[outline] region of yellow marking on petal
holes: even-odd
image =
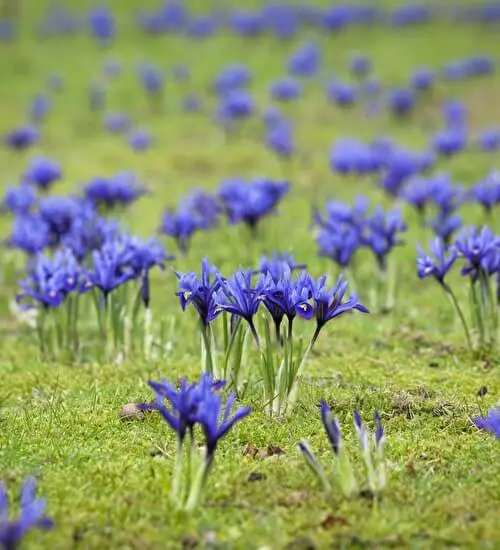
[[[308,307],[308,305],[306,304],[300,304],[299,306],[303,311],[307,311]]]
[[[184,299],[186,300],[190,299],[189,298],[192,294],[192,292],[190,291],[185,291],[183,294]]]

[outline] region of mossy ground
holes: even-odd
[[[349,316],[327,326],[307,368],[310,377],[293,417],[283,422],[268,419],[260,409],[261,395],[256,388],[244,399],[257,410],[236,428],[221,445],[207,491],[206,506],[190,518],[174,513],[167,494],[175,438],[154,413],[141,422],[121,422],[118,416],[123,404],[152,398],[146,380],[199,374],[199,363],[194,312],[182,314],[174,296],[175,279],[170,271],[153,275],[153,315],[172,320],[169,356],[147,363],[137,359],[117,366],[97,364],[91,356],[82,364],[40,363],[34,340],[17,326],[8,313],[8,303],[15,293],[17,256],[3,251],[4,280],[0,289],[2,313],[0,348],[0,476],[13,490],[29,472],[39,476],[41,494],[47,497],[57,527],[50,534],[31,534],[25,548],[154,548],[205,547],[233,549],[311,547],[312,541],[320,548],[500,548],[498,442],[474,429],[469,417],[478,413],[478,389],[485,384],[489,391],[481,401],[483,411],[498,400],[499,382],[497,357],[475,358],[466,351],[460,330],[438,288],[415,277],[415,244],[421,236],[413,213],[405,211],[410,226],[405,245],[394,253],[399,275],[397,307],[390,315]],[[0,46],[0,134],[21,122],[30,96],[41,89],[49,72],[62,74],[66,87],[54,97],[54,108],[42,130],[42,141],[29,155],[0,149],[2,184],[16,183],[32,152],[54,157],[63,165],[65,177],[59,192],[70,192],[92,177],[127,169],[137,172],[154,192],[137,203],[124,219],[131,229],[145,236],[155,232],[163,207],[173,204],[193,186],[214,189],[222,179],[234,176],[290,177],[293,190],[280,207],[280,214],[264,222],[260,239],[250,247],[244,232],[223,228],[195,237],[189,256],[175,263],[177,270],[197,269],[204,255],[226,272],[240,265],[254,265],[260,253],[288,249],[316,275],[335,272],[333,265],[319,258],[309,229],[311,206],[333,196],[348,200],[361,193],[370,196],[375,203],[391,204],[371,181],[345,180],[329,172],[328,149],[336,138],[350,135],[365,139],[385,134],[410,147],[423,148],[432,129],[440,128],[440,107],[445,98],[458,97],[469,107],[472,133],[500,120],[500,77],[438,86],[408,121],[394,121],[385,113],[368,119],[361,106],[345,112],[327,103],[319,82],[307,82],[303,99],[284,108],[296,124],[299,155],[283,166],[261,143],[262,123],[256,120],[246,124],[240,135],[227,140],[211,119],[215,101],[208,91],[210,81],[225,64],[244,62],[254,71],[253,91],[260,108],[269,106],[268,85],[284,72],[284,59],[305,38],[315,39],[322,48],[325,67],[342,76],[351,52],[366,52],[373,60],[376,74],[386,85],[404,84],[415,65],[437,68],[447,61],[478,53],[498,54],[498,29],[440,23],[408,29],[354,28],[331,37],[308,30],[290,43],[266,37],[250,42],[224,34],[197,44],[179,36],[145,38],[131,22],[134,1],[113,3],[121,18],[117,40],[102,51],[85,36],[36,41],[32,28],[41,7],[27,1],[19,42]],[[367,419],[378,408],[386,428],[389,478],[386,492],[377,504],[365,499],[326,498],[294,448],[305,437],[326,461],[331,459],[318,414],[318,402],[326,398],[344,423],[348,447],[357,447],[350,419],[356,406]],[[109,110],[126,111],[155,134],[155,146],[143,154],[133,154],[123,139],[107,135],[87,108],[86,87],[99,73],[103,60],[112,57],[123,63],[124,74],[110,83]],[[166,67],[186,63],[193,75],[186,86],[167,81],[164,112],[152,112],[137,82],[135,66],[144,59]],[[498,163],[498,156],[469,151],[438,165],[466,185],[477,180]],[[178,106],[186,89],[203,94],[204,114],[185,115]],[[264,459],[242,452],[250,444],[261,449],[273,444],[284,452]],[[468,207],[463,212],[468,222],[482,222],[478,208]],[[372,265],[367,257],[366,277],[370,277]]]

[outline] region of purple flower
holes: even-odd
[[[369,58],[363,55],[356,55],[350,60],[349,67],[352,74],[356,77],[360,78],[364,77],[368,75],[371,69],[371,62]]]
[[[318,71],[321,59],[321,53],[316,43],[308,42],[298,47],[289,58],[287,64],[288,71],[291,75],[299,77],[313,77]]]
[[[49,530],[53,527],[54,523],[52,519],[45,515],[46,503],[46,499],[42,498],[36,498],[36,480],[32,477],[27,477],[24,482],[20,495],[20,511],[18,519],[9,519],[9,505],[7,493],[4,484],[0,481],[0,546],[6,550],[15,550],[20,547],[23,538],[27,532],[34,528],[45,530]]]
[[[217,314],[225,311],[231,314],[244,319],[248,324],[257,343],[259,344],[259,340],[255,328],[253,319],[259,307],[265,298],[267,290],[272,286],[272,278],[268,275],[260,275],[255,286],[252,286],[252,271],[237,270],[230,278],[221,281],[221,286],[215,296],[216,307],[214,313]]]
[[[140,79],[142,85],[147,93],[151,95],[159,95],[163,91],[164,83],[165,76],[161,70],[154,66],[149,64],[141,64],[138,69],[138,75]]]
[[[24,214],[15,218],[10,235],[6,241],[7,246],[11,248],[19,249],[32,256],[42,251],[51,244],[51,237],[49,225],[44,221],[40,215],[28,214]]]
[[[210,465],[219,442],[229,431],[236,423],[242,420],[252,412],[252,409],[248,407],[238,407],[232,416],[231,415],[236,399],[234,394],[229,395],[225,404],[223,402],[220,394],[215,392],[206,392],[204,397],[199,404],[196,416],[196,420],[201,426],[205,437],[206,451],[206,462],[208,466]]]
[[[201,110],[201,105],[202,103],[200,98],[196,95],[191,93],[185,96],[182,103],[183,110],[186,112],[197,112]]]
[[[224,95],[230,91],[243,88],[247,86],[251,82],[252,74],[248,68],[242,65],[233,65],[227,67],[220,72],[213,84],[215,91],[219,94]]]
[[[297,264],[292,254],[285,253],[280,253],[274,252],[273,257],[262,256],[260,260],[258,271],[254,272],[254,274],[262,273],[265,274],[269,274],[275,283],[276,283],[284,276],[286,272],[291,272],[295,270],[304,270],[307,266],[304,264]]]
[[[398,234],[407,230],[407,226],[402,219],[399,211],[395,210],[385,213],[381,207],[376,207],[374,213],[367,221],[362,238],[363,245],[371,249],[376,257],[381,270],[385,270],[387,266],[387,256],[395,246],[403,244],[403,242],[398,238]]]
[[[446,129],[434,135],[432,142],[432,146],[437,153],[445,157],[450,157],[462,151],[467,146],[467,135],[462,129]]]
[[[321,400],[321,419],[326,433],[332,449],[335,455],[339,455],[341,449],[342,441],[342,436],[339,423],[337,419],[333,417],[332,412],[325,400]]]
[[[126,115],[122,113],[110,113],[105,116],[104,124],[107,130],[112,133],[119,134],[123,134],[127,132],[130,128],[131,124],[130,118]]]
[[[414,90],[421,91],[426,91],[430,89],[434,86],[435,78],[434,73],[430,70],[426,68],[419,68],[412,73],[411,80],[411,85]]]
[[[217,306],[215,300],[215,296],[222,283],[222,279],[216,267],[210,264],[207,259],[203,259],[201,267],[201,275],[199,279],[196,273],[192,272],[188,273],[175,273],[178,279],[179,291],[175,293],[179,298],[183,312],[189,304],[193,305],[199,314],[200,320],[205,327],[217,316],[215,310]]]
[[[62,175],[61,169],[58,163],[50,159],[42,157],[38,157],[31,160],[24,177],[24,181],[34,185],[43,191],[47,191],[55,182],[61,179]]]
[[[483,226],[479,232],[475,226],[463,229],[456,239],[455,244],[457,250],[460,256],[467,262],[461,272],[463,276],[470,275],[474,278],[477,277],[480,270],[485,269],[489,261],[493,256],[497,256],[498,248],[498,239],[487,226]]]
[[[344,298],[348,287],[348,283],[343,281],[342,275],[339,277],[335,286],[329,290],[326,284],[327,275],[324,275],[313,284],[312,289],[312,296],[317,326],[316,330],[313,336],[311,345],[314,344],[321,330],[326,323],[348,312],[355,310],[365,313],[369,313],[368,309],[358,301],[357,297],[354,295],[344,301]]]
[[[340,267],[345,269],[349,266],[355,253],[361,246],[361,229],[349,223],[339,221],[335,226],[328,226],[320,230],[316,237],[316,242],[319,248],[319,255],[329,258],[335,262]]]
[[[21,126],[9,132],[5,137],[5,144],[8,148],[19,150],[23,150],[33,145],[38,141],[40,136],[38,131],[35,127],[26,125],[27,126]]]
[[[478,182],[473,186],[468,196],[483,207],[486,213],[490,213],[494,206],[500,203],[500,173],[496,171],[491,171],[485,179]]]
[[[445,124],[448,129],[465,130],[466,125],[467,121],[467,110],[464,104],[458,100],[451,100],[446,102],[443,106],[443,116]]]
[[[418,246],[417,269],[418,278],[422,279],[431,276],[435,277],[440,284],[444,284],[444,279],[447,274],[455,262],[457,255],[457,250],[452,246],[447,246],[438,236],[431,241],[429,246],[431,255],[427,254],[419,244]]]
[[[223,204],[224,209],[231,224],[236,224],[242,222],[246,223],[254,233],[261,218],[274,211],[277,205],[288,191],[290,185],[288,181],[276,182],[266,179],[259,179],[248,183],[241,180],[231,180],[223,183],[219,188],[218,195]]]
[[[358,100],[359,91],[357,87],[353,85],[334,80],[327,85],[326,92],[327,98],[332,102],[342,107],[348,107],[353,105]]]
[[[83,193],[86,200],[90,202],[96,208],[101,208],[107,211],[117,207],[124,207],[128,206],[137,200],[147,192],[146,188],[138,184],[134,174],[127,172],[120,172],[109,178],[95,178],[83,187]]]
[[[444,243],[448,245],[451,241],[451,238],[456,231],[462,226],[462,221],[459,215],[451,213],[446,213],[440,212],[438,215],[429,221],[429,225],[437,237],[443,240]]]
[[[129,134],[128,139],[129,144],[133,150],[137,152],[141,152],[146,150],[151,147],[152,142],[152,138],[151,133],[146,130],[136,129]]]
[[[496,127],[492,127],[484,131],[477,136],[476,139],[477,146],[482,150],[486,152],[495,152],[500,150],[500,128]]]
[[[217,116],[221,123],[227,123],[248,118],[253,114],[255,108],[253,99],[250,93],[244,90],[237,89],[228,91],[225,95],[221,96],[217,114]]]
[[[92,8],[88,15],[88,22],[91,34],[97,40],[103,44],[107,44],[113,39],[115,32],[115,21],[113,16],[109,9],[103,6]]]
[[[489,432],[493,435],[498,439],[500,439],[500,407],[496,407],[489,410],[486,417],[475,417],[473,420],[474,423],[479,429],[484,430]]]
[[[404,117],[408,115],[413,109],[415,105],[415,95],[412,89],[408,89],[400,88],[398,89],[393,89],[390,93],[388,99],[388,106],[390,111],[395,115],[399,117]]]
[[[22,184],[17,187],[8,187],[5,192],[2,202],[1,210],[17,214],[28,214],[35,205],[37,203],[38,197],[36,189],[33,186]]]
[[[295,151],[295,147],[294,136],[292,127],[289,123],[283,122],[281,124],[277,124],[268,130],[266,137],[266,145],[279,156],[286,159],[292,157]]]
[[[270,90],[271,96],[274,100],[283,102],[290,101],[297,99],[302,95],[302,86],[300,82],[291,77],[286,77],[277,81],[272,85]]]

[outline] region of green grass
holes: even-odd
[[[16,291],[15,267],[22,259],[11,253],[2,253],[6,275],[0,290],[0,475],[14,492],[25,475],[35,473],[57,527],[49,534],[31,534],[25,548],[188,548],[197,541],[200,548],[325,548],[500,548],[498,442],[474,429],[469,417],[479,413],[477,391],[485,384],[489,390],[481,405],[484,411],[499,399],[498,358],[476,358],[467,353],[459,326],[434,284],[417,280],[414,267],[416,241],[420,238],[413,213],[405,212],[410,225],[406,245],[395,252],[399,273],[397,309],[390,315],[352,316],[327,325],[308,366],[308,379],[293,417],[284,421],[269,420],[260,409],[261,393],[253,389],[244,401],[257,409],[222,442],[207,489],[206,506],[189,518],[175,513],[166,494],[176,441],[157,415],[151,414],[143,421],[121,422],[118,416],[123,404],[151,399],[146,380],[200,373],[194,312],[182,314],[175,298],[175,279],[170,271],[153,275],[153,315],[172,320],[170,355],[147,363],[137,359],[120,365],[98,365],[89,350],[85,364],[41,363],[34,340],[9,317],[8,303]],[[285,109],[296,123],[300,157],[284,168],[260,143],[261,124],[256,120],[248,124],[239,138],[226,142],[210,116],[216,101],[208,95],[205,114],[190,116],[180,113],[181,88],[169,82],[164,115],[152,115],[136,81],[135,64],[146,59],[166,67],[185,62],[193,72],[189,89],[203,93],[222,66],[243,60],[256,74],[252,89],[261,108],[270,105],[266,87],[282,72],[285,57],[305,36],[285,45],[267,37],[251,43],[223,35],[197,45],[179,37],[143,38],[127,17],[135,3],[117,2],[124,26],[109,51],[102,52],[85,36],[37,42],[29,30],[40,6],[27,3],[21,40],[13,45],[0,44],[0,134],[21,123],[31,94],[42,89],[49,71],[63,75],[66,89],[54,98],[54,108],[42,131],[42,141],[28,156],[0,149],[0,164],[3,184],[16,183],[30,155],[40,152],[61,161],[65,176],[60,192],[71,192],[88,179],[126,169],[135,170],[155,193],[138,202],[124,220],[137,234],[153,234],[165,206],[172,205],[193,186],[214,190],[222,179],[234,176],[290,177],[294,188],[280,208],[280,215],[265,222],[263,236],[251,249],[226,228],[195,237],[189,257],[174,264],[179,270],[196,269],[205,254],[226,273],[241,264],[248,266],[263,252],[290,250],[316,275],[336,268],[318,258],[309,227],[311,202],[334,196],[348,200],[360,192],[385,205],[391,204],[369,181],[347,181],[329,172],[327,151],[338,136],[374,137],[383,134],[415,149],[425,146],[429,127],[439,128],[442,100],[457,96],[469,107],[472,133],[500,120],[500,77],[439,86],[408,124],[395,122],[386,115],[367,120],[361,107],[345,113],[327,103],[318,84],[307,83],[305,98]],[[376,73],[384,83],[403,84],[416,64],[437,68],[448,60],[478,53],[497,54],[498,30],[442,24],[419,29],[356,28],[333,37],[306,32],[322,46],[324,65],[340,76],[351,51],[366,52],[373,58]],[[294,448],[302,437],[327,461],[330,456],[319,419],[318,402],[326,398],[344,423],[348,447],[354,451],[356,443],[351,422],[353,408],[358,407],[366,419],[378,408],[387,430],[388,488],[376,506],[366,499],[326,498]],[[110,85],[109,109],[126,111],[155,135],[155,146],[143,155],[134,155],[120,138],[108,136],[87,111],[86,88],[108,56],[124,64],[124,74]],[[438,166],[466,185],[483,177],[499,158],[470,150]],[[285,452],[268,458],[253,458],[242,451],[250,443],[258,448],[277,445]],[[482,222],[479,210],[471,206],[463,211],[468,222]],[[247,481],[254,471],[263,474],[261,481]],[[6,219],[1,233],[9,231]]]

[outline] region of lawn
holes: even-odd
[[[26,122],[28,105],[36,92],[51,96],[52,108],[40,126],[40,141],[23,152],[0,146],[2,186],[18,185],[32,156],[42,155],[58,161],[64,175],[52,194],[77,194],[89,180],[131,170],[150,191],[125,211],[113,214],[127,230],[144,238],[156,234],[164,210],[177,204],[194,187],[215,193],[221,182],[230,178],[288,180],[292,186],[274,214],[263,219],[253,240],[247,227],[220,222],[217,228],[194,234],[188,253],[182,257],[171,238],[159,237],[176,259],[164,270],[151,270],[151,308],[155,331],[163,331],[162,344],[147,360],[140,354],[104,360],[92,308],[81,309],[81,349],[77,357],[41,358],[35,332],[20,322],[10,309],[26,271],[25,254],[7,247],[1,251],[3,269],[0,293],[0,476],[13,498],[26,475],[34,475],[56,526],[48,532],[34,531],[27,536],[22,548],[140,549],[181,548],[247,549],[380,548],[500,548],[500,479],[498,474],[499,442],[471,421],[500,401],[499,350],[470,351],[454,312],[436,281],[416,277],[417,242],[427,246],[433,231],[419,226],[417,214],[401,198],[388,195],[377,183],[380,174],[344,175],[332,170],[328,161],[332,144],[345,137],[367,142],[384,136],[413,151],[423,151],[443,124],[443,104],[454,98],[466,106],[468,147],[450,158],[439,157],[430,173],[448,172],[454,182],[470,187],[499,165],[499,152],[488,153],[475,146],[475,135],[500,122],[500,66],[497,58],[500,27],[484,23],[438,19],[419,25],[396,27],[387,24],[353,25],[339,32],[327,32],[312,26],[302,27],[287,41],[270,35],[242,37],[223,29],[201,41],[175,33],[150,36],[139,29],[134,16],[142,4],[123,0],[108,3],[116,18],[116,37],[104,48],[83,31],[70,36],[36,37],[45,2],[26,1],[15,41],[0,43],[0,136]],[[332,260],[319,256],[312,225],[313,206],[322,211],[328,199],[352,202],[360,194],[387,210],[399,205],[408,229],[389,257],[397,269],[395,308],[343,316],[326,324],[309,358],[299,398],[291,415],[272,419],[266,412],[259,376],[259,353],[249,344],[248,356],[252,382],[240,401],[254,410],[221,440],[202,506],[190,514],[175,510],[168,495],[176,447],[175,436],[156,411],[126,420],[119,417],[124,405],[154,399],[147,380],[197,378],[200,374],[199,332],[194,308],[180,309],[174,270],[198,272],[205,256],[227,276],[239,267],[257,268],[261,255],[289,251],[315,278],[327,272],[333,285],[340,271]],[[366,491],[348,500],[339,492],[325,493],[297,450],[297,443],[304,438],[324,464],[335,461],[321,423],[319,404],[324,398],[339,419],[359,480],[364,480],[352,412],[357,408],[371,428],[374,411],[380,411],[384,428],[388,478],[385,489],[375,499]],[[432,89],[420,96],[411,114],[397,119],[382,101],[361,100],[347,110],[327,100],[323,87],[331,76],[351,81],[348,63],[354,54],[368,55],[382,89],[407,86],[412,70],[424,66],[440,74],[444,64],[475,55],[494,56],[495,74],[453,81],[438,77]],[[306,41],[316,42],[322,55],[320,74],[302,80],[302,97],[279,106],[294,127],[295,154],[283,160],[265,146],[262,113],[276,103],[269,95],[270,84],[286,74],[286,60]],[[254,76],[248,88],[255,103],[255,114],[228,132],[214,119],[218,101],[210,84],[225,66],[243,63]],[[135,126],[150,131],[152,147],[135,153],[124,137],[103,129],[103,113],[89,110],[88,88],[94,82],[104,82],[107,112],[127,112]],[[137,78],[137,66],[146,61],[168,71],[161,105],[148,99]],[[358,298],[370,308],[368,288],[377,277],[376,263],[365,249],[359,256]],[[487,223],[481,208],[471,202],[459,207],[464,225]],[[468,286],[457,265],[448,280],[466,303]],[[188,93],[198,94],[202,104],[200,112],[185,113],[181,103]],[[114,78],[101,76],[104,61],[117,60],[122,72]],[[64,82],[61,91],[46,93],[48,75],[59,74]],[[6,212],[0,222],[2,238],[9,236],[14,216]],[[175,66],[187,66],[190,80],[177,82],[171,75]],[[73,11],[83,14],[91,4],[69,1]],[[312,326],[302,321],[296,333],[310,336]],[[489,218],[491,230],[500,231],[498,219]],[[185,2],[195,10],[206,5]]]

